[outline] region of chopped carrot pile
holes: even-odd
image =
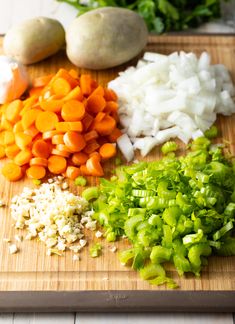
[[[117,127],[118,117],[117,111],[118,107],[116,94],[111,90],[100,85],[88,74],[84,74],[79,77],[76,71],[60,69],[55,75],[51,74],[33,79],[32,87],[29,91],[29,97],[23,100],[18,99],[0,107],[0,159],[7,157],[11,160],[2,167],[2,174],[10,181],[16,181],[22,178],[25,174],[32,179],[42,179],[46,174],[47,170],[56,175],[63,174],[70,179],[74,179],[81,175],[104,176],[102,162],[116,156],[116,141],[122,133]]]

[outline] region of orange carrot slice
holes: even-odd
[[[59,113],[60,112],[64,102],[62,101],[64,100],[56,99],[53,99],[49,100],[45,100],[40,102],[40,105],[43,110],[47,111],[51,111],[57,113]]]
[[[82,150],[86,145],[86,143],[83,136],[80,134],[76,132],[72,131],[69,131],[65,133],[64,138],[64,142],[67,147],[73,152],[78,152]]]
[[[32,139],[32,137],[31,136],[26,134],[22,132],[20,132],[15,134],[15,142],[18,147],[22,150],[26,148],[30,143],[31,145]]]
[[[93,176],[97,176],[99,177],[104,175],[103,169],[98,159],[94,156],[91,157],[87,160],[86,165],[88,172]]]
[[[84,164],[80,166],[81,175],[87,176],[91,175],[87,168],[86,164]]]
[[[115,143],[117,140],[122,134],[123,133],[119,130],[121,129],[115,128],[112,132],[108,137],[108,138],[111,143]]]
[[[54,135],[52,138],[52,144],[56,145],[59,144],[64,144],[64,141],[63,136],[65,135],[61,134],[57,134],[59,135]]]
[[[71,91],[71,87],[68,81],[61,77],[57,77],[52,84],[52,88],[53,92],[57,95],[58,94],[64,96],[65,96]]]
[[[27,111],[23,114],[21,121],[22,126],[24,130],[28,129],[32,124],[34,124],[35,121],[37,117],[42,111],[43,110],[37,109],[31,109]]]
[[[92,140],[88,143],[87,144],[85,148],[84,147],[84,151],[86,154],[90,154],[98,149],[100,146],[96,140]]]
[[[70,153],[74,153],[64,144],[57,144],[56,147],[56,149],[60,151],[64,151]]]
[[[1,118],[0,130],[12,130],[13,128],[12,124],[6,119],[5,115],[2,115]]]
[[[3,166],[2,171],[3,176],[4,176],[10,181],[17,181],[21,179],[23,175],[22,171],[20,166],[19,166],[13,162],[8,162],[10,163],[7,163]]]
[[[92,79],[90,75],[88,74],[82,74],[80,78],[80,84],[81,90],[84,96],[85,95],[90,95],[92,91]]]
[[[48,163],[48,160],[44,158],[35,157],[31,159],[30,162],[30,166],[36,165],[39,166],[47,167]]]
[[[71,122],[75,121],[79,121],[84,117],[85,113],[85,109],[84,105],[80,102],[76,100],[70,100],[65,103],[62,108],[61,113],[62,118],[66,121],[71,121]]]
[[[12,131],[8,130],[2,132],[3,136],[3,145],[10,145],[15,143],[15,135]]]
[[[28,177],[28,178],[35,179],[39,179],[37,180],[44,178],[46,174],[46,170],[45,167],[41,166],[33,165],[35,166],[30,166],[26,171],[26,173]]]
[[[45,140],[46,140],[53,139],[51,138],[55,135],[58,135],[62,133],[56,130],[51,130],[53,131],[47,131],[42,134],[42,138]]]
[[[71,88],[73,88],[77,86],[79,82],[78,81],[78,80],[71,75],[68,71],[62,68],[56,73],[56,74],[54,78],[52,79],[50,83],[53,84],[54,80],[58,78],[62,78],[64,79],[70,84]]]
[[[41,95],[43,88],[44,87],[32,87],[29,91],[29,95],[31,96],[35,96],[39,97]]]
[[[93,130],[89,132],[85,134],[84,133],[84,138],[86,142],[88,142],[92,140],[97,139],[99,137],[98,133],[94,130]]]
[[[5,156],[6,155],[4,146],[0,145],[0,159],[4,158]]]
[[[15,144],[11,144],[13,145],[8,145],[5,149],[5,153],[8,158],[13,159],[14,159],[14,158],[20,151],[19,147]]]
[[[48,74],[50,75],[46,75],[35,78],[34,79],[32,83],[33,87],[44,87],[49,83],[52,78],[53,78],[54,74]]]
[[[30,159],[32,158],[32,154],[30,150],[23,150],[21,151],[15,156],[14,161],[17,165],[22,166],[29,163]]]
[[[21,110],[23,107],[23,102],[21,100],[17,99],[8,104],[8,105],[5,112],[6,119],[11,122],[16,122],[19,118],[19,114]]]
[[[66,158],[69,158],[71,153],[70,153],[67,151],[58,150],[57,148],[53,148],[51,153],[54,155],[59,156]]]
[[[76,122],[58,122],[56,125],[56,130],[60,132],[74,131],[81,132],[82,132],[83,128],[83,126],[82,122],[78,121],[74,121]]]
[[[48,168],[50,172],[56,174],[60,174],[64,172],[65,172],[67,166],[67,162],[65,158],[61,156],[57,156],[53,155],[49,157],[48,162]]]
[[[106,101],[117,101],[117,99],[118,99],[116,94],[112,89],[106,88],[104,90],[104,97]]]
[[[79,168],[72,166],[68,166],[66,170],[66,177],[72,180],[76,179],[80,174],[81,176],[81,172]]]
[[[58,117],[54,112],[48,111],[44,111],[46,112],[42,112],[37,116],[35,124],[37,129],[41,132],[43,133],[44,132],[55,129],[55,125],[59,122]]]
[[[89,113],[86,113],[83,119],[82,118],[82,122],[84,130],[85,131],[87,131],[91,125],[94,119]]]
[[[24,130],[23,126],[22,125],[22,121],[21,120],[19,121],[14,125],[13,130],[14,133],[21,132],[25,131]]]
[[[115,144],[110,143],[106,143],[104,144],[99,148],[99,152],[100,154],[103,159],[107,159],[111,158],[116,155],[116,148]]]
[[[114,101],[108,101],[105,106],[104,111],[105,112],[109,113],[112,112],[117,112],[118,108],[118,103]]]
[[[76,87],[69,92],[63,99],[64,101],[73,100],[77,100],[82,101],[83,99],[83,95],[81,91],[81,88],[78,86]]]
[[[88,155],[86,153],[82,152],[78,152],[76,153],[75,153],[72,155],[72,159],[71,159],[74,164],[75,165],[79,166],[83,164],[85,164],[88,159]]]
[[[47,159],[51,153],[48,144],[43,140],[38,140],[34,142],[32,148],[32,152],[35,157],[38,157]]]
[[[103,111],[106,105],[106,102],[104,98],[100,95],[93,95],[93,94],[87,99],[87,103],[88,111],[94,114],[98,114],[96,113]]]
[[[29,135],[33,138],[35,138],[39,133],[38,129],[33,125],[32,124],[29,128],[24,131],[25,134]]]
[[[106,113],[102,112],[100,112],[95,116],[94,120],[94,124],[97,123],[98,123],[103,120],[103,119],[106,115]]]
[[[95,123],[94,128],[99,134],[103,136],[110,135],[112,133],[116,126],[116,121],[110,116],[106,116],[99,122]]]
[[[75,79],[79,78],[78,77],[78,72],[76,70],[72,69],[70,69],[69,72],[69,74]]]

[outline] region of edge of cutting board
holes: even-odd
[[[34,292],[30,291],[26,292],[0,292],[0,312],[187,312],[198,312],[202,313],[213,312],[235,312],[235,291],[215,291],[211,292],[199,291],[132,291],[120,290],[122,291],[113,291],[90,291],[70,292],[66,291],[54,292],[50,291],[44,292]]]

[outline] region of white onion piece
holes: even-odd
[[[192,138],[196,138],[200,136],[215,122],[217,112],[226,115],[230,115],[235,112],[235,104],[232,97],[235,95],[235,89],[228,71],[225,66],[221,64],[211,65],[211,60],[209,54],[205,52],[198,58],[194,53],[176,52],[169,55],[170,56],[150,52],[146,52],[143,57],[138,63],[136,67],[130,67],[125,71],[120,73],[118,77],[109,83],[109,87],[117,93],[119,102],[119,111],[120,121],[127,135],[120,138],[121,149],[129,162],[133,155],[133,149],[139,149],[143,157],[155,146],[163,143],[171,138],[178,138],[186,144]],[[123,148],[126,144],[127,148]]]
[[[134,157],[134,151],[133,146],[131,142],[129,136],[128,138],[127,134],[123,134],[117,139],[117,143],[120,150],[128,162],[130,162]]]

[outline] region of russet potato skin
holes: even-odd
[[[25,65],[32,64],[40,61],[56,53],[65,43],[65,32],[63,27],[58,20],[43,17],[38,17],[30,20],[26,20],[19,24],[14,26],[9,30],[4,38],[3,47],[6,55],[15,59]]]
[[[66,33],[67,55],[72,63],[79,67],[97,70],[109,68],[116,66],[128,61],[139,54],[146,44],[148,33],[146,26],[143,19],[139,15],[132,11],[127,9],[106,7],[106,8],[95,9],[82,15],[74,20],[69,27]]]

